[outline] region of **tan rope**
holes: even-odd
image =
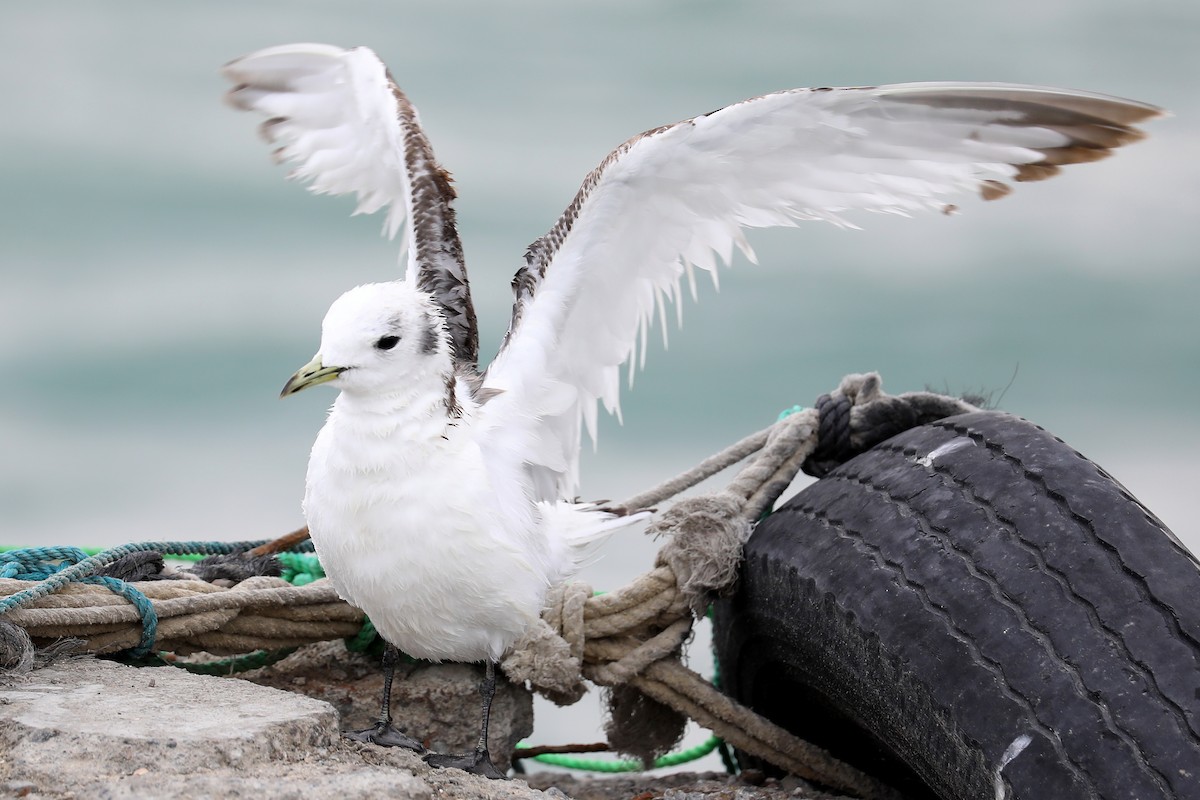
[[[901,794],[880,781],[832,757],[825,751],[793,735],[712,688],[705,680],[677,662],[661,661],[648,667],[645,673],[633,679],[633,685],[659,702],[679,710],[735,747],[759,757],[796,775],[863,798],[877,798],[881,800],[900,800]]]
[[[227,590],[201,581],[146,581],[133,584],[150,600],[158,617],[157,650],[185,653],[204,651],[219,655],[233,655],[261,649],[275,649],[355,635],[360,630],[365,615],[343,602],[325,579],[297,588],[278,578],[255,577]],[[138,645],[142,620],[133,606],[104,587],[87,584],[70,584],[57,594],[47,596],[5,614],[3,619],[23,628],[35,640],[43,641],[69,637],[83,640],[82,649],[98,654],[114,652]],[[32,586],[32,582],[0,578],[0,594],[9,595]]]

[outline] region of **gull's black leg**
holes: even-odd
[[[392,725],[391,706],[391,692],[395,668],[399,658],[399,651],[391,643],[386,643],[383,659],[384,681],[382,703],[378,720],[374,726],[364,730],[344,733],[347,738],[366,743],[372,743],[382,746],[398,746],[422,753],[426,750],[421,743],[405,734]]]
[[[487,738],[491,706],[496,687],[495,664],[490,658],[486,663],[485,679],[480,684],[480,692],[482,700],[482,717],[480,737],[473,752],[459,755],[427,754],[423,759],[432,766],[440,768],[451,767],[457,768],[492,779],[506,779],[505,775],[499,771],[491,761],[487,746]]]

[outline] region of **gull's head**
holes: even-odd
[[[289,378],[280,395],[287,396],[314,385],[328,383],[344,392],[368,394],[399,393],[423,376],[442,374],[450,369],[449,343],[440,311],[429,296],[401,281],[386,283],[366,284],[347,291],[332,304],[323,321],[320,347],[313,359]]]

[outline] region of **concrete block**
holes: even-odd
[[[190,674],[173,668],[137,669],[90,658],[69,659],[18,678],[8,678],[0,689],[0,746],[12,770],[31,780],[58,775],[66,767],[79,766],[95,774],[128,774],[143,767],[159,772],[188,772],[220,765],[240,767],[292,757],[316,747],[330,747],[338,735],[336,711],[326,703],[245,682]]]
[[[260,800],[434,800],[540,800],[545,796],[519,781],[491,781],[458,770],[433,770],[412,752],[342,740],[337,710],[325,701],[236,678],[201,676],[173,668],[135,668],[90,658],[68,658],[24,676],[0,676],[0,796],[99,800],[219,800],[230,797]],[[425,678],[429,705],[441,705],[440,718],[470,729],[478,723],[476,675],[469,667],[442,667],[428,671],[449,670],[439,678]],[[321,676],[329,686],[356,683],[350,676],[361,668],[360,679],[375,678],[379,669],[367,659],[348,668],[322,662],[319,652],[275,673],[319,693]],[[369,710],[377,708],[378,696],[372,690],[360,703],[353,691],[342,698]],[[311,668],[311,680],[299,673]]]

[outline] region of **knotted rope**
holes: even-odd
[[[800,776],[864,797],[892,797],[896,792],[734,702],[680,662],[681,647],[691,632],[693,617],[704,613],[713,599],[733,590],[743,547],[754,523],[770,508],[802,468],[823,475],[838,464],[911,426],[974,409],[962,401],[925,392],[892,397],[883,393],[878,374],[847,376],[836,391],[821,398],[817,408],[790,414],[775,425],[736,444],[681,475],[620,505],[626,510],[654,506],[751,455],[756,455],[722,491],[678,501],[652,524],[648,532],[667,539],[652,571],[617,592],[593,597],[590,587],[578,582],[555,589],[541,623],[517,644],[502,665],[512,680],[527,680],[538,692],[561,704],[576,701],[586,690],[584,679],[603,687],[625,687],[611,694],[609,741],[631,743],[626,749],[646,761],[674,744],[682,730],[678,716],[663,712],[662,706],[687,716],[738,748]],[[654,702],[630,702],[630,688]]]
[[[609,730],[611,743],[644,759],[670,746],[682,731],[682,715],[697,721],[736,747],[795,774],[865,798],[895,797],[893,790],[768,721],[724,695],[679,661],[695,615],[703,614],[713,599],[733,590],[744,543],[754,523],[768,511],[801,469],[821,476],[841,462],[910,427],[975,409],[961,400],[925,392],[893,396],[883,394],[878,374],[849,375],[813,409],[801,410],[709,458],[691,470],[615,507],[632,510],[658,505],[750,456],[755,456],[725,488],[711,494],[679,500],[652,524],[648,532],[666,539],[652,570],[621,590],[598,596],[580,582],[554,588],[543,616],[502,662],[507,675],[561,704],[576,702],[586,691],[585,680],[609,689],[614,718]],[[278,578],[255,577],[227,590],[201,581],[151,581],[126,584],[145,598],[149,611],[99,587],[74,583],[132,551],[156,549],[167,552],[236,552],[262,543],[187,543],[191,549],[134,544],[82,560],[35,583],[1,577],[0,666],[27,668],[32,659],[29,637],[43,642],[66,636],[83,639],[87,652],[106,653],[137,647],[187,654],[200,651],[219,655],[298,646],[310,642],[353,636],[363,627],[363,614],[340,600],[327,580],[294,587]],[[147,634],[146,618],[153,617],[154,630]]]

